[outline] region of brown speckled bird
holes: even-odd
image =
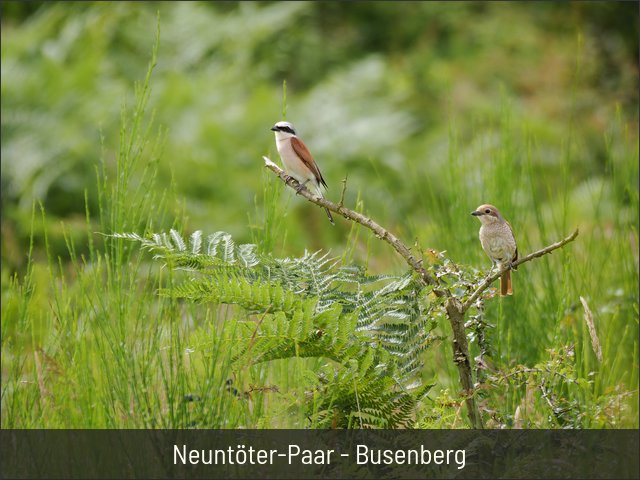
[[[479,236],[482,247],[485,252],[491,259],[494,265],[500,268],[504,265],[510,265],[517,260],[518,256],[516,241],[511,227],[508,221],[503,218],[501,214],[495,206],[488,204],[483,204],[470,214],[480,219],[481,225],[479,232]],[[500,291],[501,296],[512,295],[511,271],[508,270],[502,274],[500,281],[501,286]],[[517,270],[514,266],[512,270]]]

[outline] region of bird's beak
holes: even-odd
[[[482,216],[483,214],[482,212],[478,211],[475,211],[471,212],[471,215],[474,216]]]
[[[278,128],[276,126],[272,126],[270,130],[274,131],[278,131]]]

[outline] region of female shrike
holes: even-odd
[[[309,183],[317,195],[324,199],[320,186],[328,187],[314,159],[304,143],[296,136],[296,132],[292,124],[288,122],[282,121],[276,123],[271,129],[275,134],[277,149],[287,173],[301,184],[301,188]],[[329,221],[334,224],[333,219],[329,210],[325,208]]]
[[[512,263],[518,260],[518,253],[516,241],[511,225],[503,217],[495,206],[488,204],[483,204],[470,214],[480,219],[481,225],[479,232],[479,236],[482,248],[492,261],[494,265],[500,266],[504,264],[509,265],[514,271],[517,267],[512,267]],[[501,288],[500,293],[501,296],[512,295],[511,271],[507,270],[502,275],[500,281]]]

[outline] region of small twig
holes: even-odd
[[[512,371],[513,372],[507,373],[499,372],[500,376],[501,374],[501,379],[507,379],[510,377],[518,375],[522,375],[528,373],[544,373],[544,370],[538,368],[534,368],[524,367],[524,368]]]
[[[546,400],[555,416],[557,417],[558,409],[554,403],[550,398],[549,392],[548,392],[545,387],[544,382],[543,380],[539,386],[539,387],[543,397]]]
[[[524,257],[513,263],[512,267],[516,267],[522,264],[547,254],[557,249],[562,247],[576,238],[579,232],[577,228],[572,234],[562,240],[548,246],[532,253]],[[484,292],[489,285],[497,279],[511,267],[506,265],[487,277],[477,288],[470,297],[466,300],[462,306],[463,312],[466,312],[480,295]]]
[[[344,203],[344,199],[346,191],[347,186],[347,182],[348,174],[342,181],[342,187],[341,196],[340,200],[338,204],[341,207],[343,207]]]
[[[505,380],[513,376],[520,375],[528,373],[545,373],[557,376],[562,378],[565,382],[570,383],[576,383],[575,379],[569,377],[563,373],[552,370],[548,367],[544,369],[527,367],[523,367],[522,369],[515,370],[509,373],[497,372],[501,376],[496,380]]]
[[[264,156],[265,166],[281,178],[287,185],[295,190],[309,201],[362,225],[373,231],[376,237],[390,244],[420,276],[425,285],[438,286],[437,280],[429,274],[422,264],[422,260],[418,260],[402,242],[393,234],[369,218],[357,212],[313,194],[305,187],[300,187],[300,183],[285,173],[279,166],[274,163],[268,157]],[[438,296],[450,296],[449,290],[442,290],[434,289],[434,294]]]

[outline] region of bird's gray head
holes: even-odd
[[[280,121],[275,124],[271,129],[272,131],[276,132],[276,134],[280,133],[286,136],[297,135],[294,126],[289,122],[284,121]]]

